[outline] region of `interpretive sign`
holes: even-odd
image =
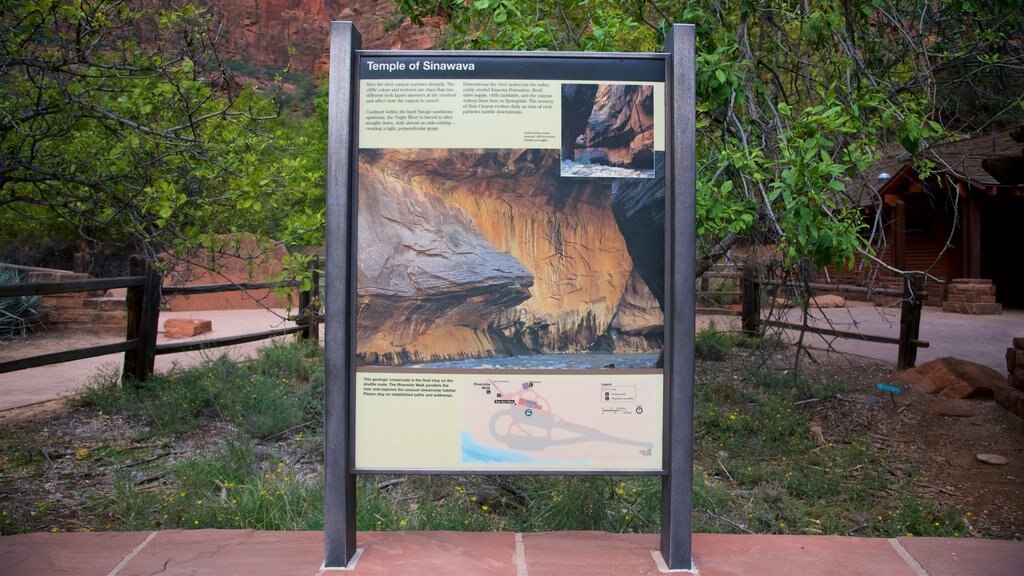
[[[673,25],[663,54],[416,52],[363,51],[351,22],[332,23],[328,131],[325,330],[325,568],[355,566],[356,473],[485,473],[656,474],[662,477],[661,551],[667,569],[689,568],[692,501],[692,442],[695,237],[694,27]]]
[[[664,372],[656,366],[662,343],[663,320],[657,294],[663,293],[664,263],[643,271],[630,255],[640,251],[644,260],[664,259],[664,218],[638,223],[625,213],[644,202],[664,204],[665,129],[664,58],[645,56],[616,58],[366,53],[357,56],[357,289],[355,409],[355,467],[361,471],[502,471],[661,472]]]

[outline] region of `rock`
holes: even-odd
[[[196,319],[172,318],[164,321],[164,336],[169,339],[177,339],[193,337],[203,333],[212,332],[212,320]]]
[[[664,243],[665,239],[665,153],[657,153],[655,169],[656,176],[652,179],[617,179],[612,186],[612,208],[615,220],[624,239],[635,270],[639,274],[662,309],[664,309],[665,273]]]
[[[283,269],[283,262],[288,256],[288,251],[282,244],[276,243],[269,245],[260,242],[255,236],[247,234],[227,234],[217,237],[220,247],[214,252],[197,250],[180,259],[166,258],[175,265],[163,278],[164,287],[216,284],[268,282],[277,278]],[[268,288],[245,291],[236,291],[202,294],[176,295],[167,297],[167,306],[172,311],[226,310],[285,308],[290,306],[288,297]]]
[[[902,371],[896,374],[893,381],[914,386],[928,393],[939,393],[952,398],[963,398],[993,395],[994,389],[1005,382],[1005,376],[986,366],[957,358],[943,357],[926,363],[918,367]]]
[[[981,453],[976,455],[976,459],[981,462],[994,465],[1004,465],[1008,463],[1008,459],[1006,457],[995,454]]]
[[[563,159],[572,160],[576,158],[575,150],[577,136],[583,133],[593,108],[598,86],[594,84],[567,84],[562,87],[561,101],[562,105],[561,116],[561,139],[561,154]]]
[[[845,307],[845,300],[842,296],[830,294],[826,294],[822,295],[817,295],[813,297],[812,306],[820,308],[838,308]]]
[[[566,144],[564,139],[575,134],[572,157],[580,158],[582,152],[594,161],[643,171],[653,169],[655,160],[653,146],[654,108],[653,91],[649,86],[618,84],[603,84],[598,87],[591,109],[586,112],[587,120],[581,133],[576,131],[565,134],[565,123],[563,119],[563,148]],[[567,99],[563,90],[563,103]]]
[[[358,2],[298,2],[294,0],[201,0],[195,4],[208,9],[215,20],[228,32],[218,37],[220,53],[226,59],[246,62],[269,71],[279,70],[287,66],[292,71],[308,75],[322,76],[326,74],[330,22],[334,20],[351,20],[361,33],[363,49],[392,50],[421,50],[433,48],[444,21],[442,17],[426,17],[423,26],[415,26],[407,18],[396,18],[396,4],[390,0],[362,0]],[[166,2],[146,0],[145,5],[152,8],[166,8]]]
[[[940,416],[957,417],[962,418],[975,416],[976,414],[969,401],[957,400],[936,400],[930,404],[929,408],[931,413]]]
[[[1013,346],[1018,349],[1024,349],[1024,337],[1014,337],[1012,343],[1013,341]]]
[[[478,356],[495,351],[496,344],[487,333],[488,324],[502,313],[529,299],[535,278],[511,250],[502,251],[481,234],[471,215],[449,196],[443,197],[435,192],[435,183],[429,175],[414,183],[396,176],[404,170],[420,175],[444,162],[459,162],[459,159],[413,156],[374,159],[365,155],[360,159],[359,252],[357,267],[358,305],[357,353],[370,364],[391,364],[409,361]],[[497,173],[489,170],[501,163],[497,157],[477,157],[485,175],[462,183],[479,191],[483,181]]]

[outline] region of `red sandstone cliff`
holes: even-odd
[[[223,58],[274,68],[282,68],[291,60],[293,71],[322,76],[327,70],[329,26],[332,20],[351,20],[362,35],[364,49],[428,49],[432,47],[441,21],[426,19],[424,28],[412,26],[407,19],[402,18],[393,0],[194,0],[195,4],[208,8],[222,28],[221,51]],[[152,8],[166,8],[166,2],[146,0]],[[289,56],[289,48],[294,48],[294,56]]]

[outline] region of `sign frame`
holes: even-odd
[[[693,291],[696,263],[695,212],[696,165],[695,152],[694,26],[674,25],[667,36],[665,54],[644,54],[484,52],[410,52],[360,51],[360,35],[350,22],[332,22],[328,122],[327,227],[327,274],[325,334],[325,568],[351,566],[358,557],[355,539],[355,476],[375,471],[355,468],[355,420],[356,201],[358,140],[357,130],[359,65],[360,58],[405,55],[429,57],[436,60],[485,56],[523,60],[561,58],[663,60],[665,69],[665,240],[664,351],[661,470],[644,472],[608,470],[516,470],[496,472],[507,474],[603,474],[660,475],[662,479],[662,525],[661,552],[668,569],[690,569],[691,543],[694,360],[693,343],[695,312]],[[459,470],[415,469],[411,473],[496,473]]]

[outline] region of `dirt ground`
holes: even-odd
[[[938,502],[956,506],[968,513],[969,536],[1024,540],[1024,427],[1019,419],[989,398],[950,401],[909,387],[894,395],[879,390],[876,384],[890,382],[894,368],[886,363],[854,356],[816,351],[812,361],[802,363],[809,376],[842,381],[848,388],[837,397],[812,408],[812,433],[823,435],[821,440],[843,442],[855,437],[917,469],[922,493]],[[96,527],[84,511],[97,493],[114,491],[116,467],[83,471],[78,461],[83,451],[106,445],[132,449],[130,438],[137,436],[138,424],[116,416],[105,415],[53,401],[0,413],[0,440],[30,438],[42,448],[49,465],[36,477],[11,482],[18,454],[0,453],[0,511],[22,508],[21,521],[30,520],[36,530],[77,530]],[[0,343],[0,361],[103,342],[85,332],[52,332],[12,342]],[[212,428],[174,442],[187,445],[166,445],[159,448],[172,455],[189,452],[213,440],[219,430]],[[738,358],[709,368],[744,374],[746,359]],[[1006,464],[989,464],[978,460],[978,454],[994,454],[1006,458]],[[942,402],[943,412],[962,412],[962,416],[936,415],[936,404]]]
[[[822,365],[808,369],[829,372],[848,385],[848,391],[840,394],[838,400],[816,410],[811,421],[818,423],[827,441],[844,440],[856,435],[870,442],[878,451],[894,455],[918,471],[921,491],[934,501],[958,507],[969,514],[967,520],[970,536],[1005,539],[1024,540],[1024,427],[1020,419],[988,397],[963,400],[955,400],[924,392],[916,387],[900,386],[900,394],[878,390],[877,383],[889,383],[895,371],[891,365],[863,358],[819,353]],[[1005,464],[986,464],[977,457],[986,454],[1001,456],[1007,460]],[[958,413],[962,415],[950,416],[944,413]]]

